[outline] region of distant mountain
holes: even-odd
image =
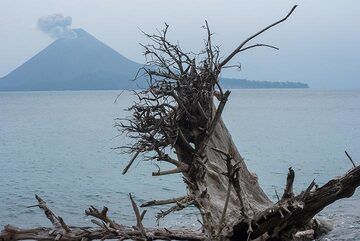
[[[10,73],[6,76],[0,79],[0,90],[5,91],[68,90],[108,90],[131,89],[137,89],[145,87],[146,83],[144,79],[132,81],[137,72],[142,65],[126,58],[82,29],[75,29],[77,38],[64,38],[58,39],[40,52]],[[280,82],[255,81],[231,79],[224,78],[222,81],[223,88],[307,88],[307,84],[298,83]]]
[[[277,82],[263,81],[259,81],[243,79],[222,78],[221,79],[221,84],[224,88],[233,89],[242,89],[263,88],[309,88],[308,84],[299,82]]]
[[[128,81],[133,79],[141,65],[126,58],[91,35],[82,29],[75,29],[77,36],[76,38],[64,38],[58,39],[32,58],[6,76],[0,79],[0,90],[16,90],[20,91],[35,90],[96,90],[119,89],[132,89],[137,87],[135,81]]]

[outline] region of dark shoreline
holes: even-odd
[[[243,79],[225,78],[221,78],[221,86],[225,88],[234,89],[275,89],[273,88],[282,89],[288,89],[309,88],[309,85],[305,83],[297,82],[280,82],[260,81]]]

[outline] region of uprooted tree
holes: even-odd
[[[351,196],[360,184],[360,167],[356,165],[343,176],[332,180],[319,188],[313,180],[306,190],[297,195],[293,193],[294,171],[289,167],[284,193],[275,204],[271,202],[259,185],[256,175],[249,172],[243,158],[239,153],[221,117],[225,105],[231,92],[223,91],[219,82],[219,76],[222,69],[230,67],[229,62],[235,55],[251,48],[260,47],[278,48],[265,44],[250,44],[251,40],[271,28],[285,21],[295,11],[295,5],[286,17],[272,24],[248,38],[224,59],[220,57],[219,48],[212,45],[211,40],[212,34],[206,21],[204,28],[207,33],[204,50],[197,54],[185,52],[179,46],[168,41],[167,35],[168,25],[156,34],[146,34],[152,43],[144,46],[147,63],[137,74],[147,76],[149,87],[145,90],[135,92],[139,100],[128,109],[132,112],[132,117],[118,122],[117,127],[135,141],[130,145],[121,147],[134,156],[123,171],[124,175],[137,158],[166,162],[174,165],[174,169],[154,171],[153,176],[181,173],[187,188],[187,195],[166,200],[154,200],[144,203],[140,207],[147,207],[156,205],[173,204],[171,208],[158,214],[156,218],[161,218],[174,211],[178,211],[191,205],[195,206],[200,212],[202,219],[202,230],[154,228],[145,228],[141,222],[146,212],[142,213],[130,194],[130,198],[136,218],[136,225],[132,227],[125,226],[109,218],[106,206],[101,211],[92,206],[84,213],[95,218],[91,221],[98,227],[83,227],[69,226],[47,206],[45,201],[37,196],[38,204],[54,227],[49,228],[22,229],[7,225],[0,235],[0,240],[22,240],[26,239],[45,240],[80,240],[84,241],[96,239],[143,240],[254,240],[285,241],[308,238],[312,239],[321,233],[322,223],[313,217],[324,208],[339,199]]]

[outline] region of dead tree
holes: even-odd
[[[249,172],[224,123],[221,116],[231,91],[223,91],[219,78],[222,69],[232,67],[229,63],[234,56],[244,51],[257,47],[277,48],[267,44],[250,44],[251,41],[264,32],[288,19],[296,7],[295,5],[284,18],[270,25],[248,38],[226,57],[221,59],[219,49],[211,43],[212,34],[206,21],[204,28],[207,34],[204,50],[199,53],[186,52],[177,44],[172,43],[167,39],[168,25],[156,34],[145,34],[152,42],[147,45],[143,45],[148,63],[138,72],[138,76],[147,76],[149,87],[145,90],[134,92],[139,100],[128,109],[133,115],[127,119],[119,119],[116,126],[133,140],[131,144],[121,147],[124,151],[134,155],[123,171],[124,175],[136,159],[140,158],[173,164],[174,169],[153,171],[152,176],[168,175],[181,172],[187,191],[186,195],[166,200],[154,200],[144,203],[140,207],[148,207],[156,205],[173,204],[171,208],[158,214],[157,218],[162,218],[174,211],[179,211],[193,204],[198,209],[202,217],[202,230],[174,230],[145,228],[142,224],[143,215],[130,195],[136,219],[136,225],[132,227],[123,226],[108,217],[106,207],[101,211],[93,207],[86,211],[87,215],[94,217],[93,223],[100,227],[96,228],[67,226],[63,219],[52,212],[41,198],[37,197],[40,207],[53,224],[53,228],[20,229],[7,225],[0,235],[1,240],[20,240],[25,239],[48,240],[91,240],[95,239],[168,240],[248,240],[289,241],[306,237],[312,239],[319,234],[321,223],[313,217],[325,207],[339,199],[351,196],[360,184],[360,167],[355,166],[342,177],[331,180],[320,188],[313,181],[306,190],[297,195],[293,193],[294,172],[290,167],[284,193],[275,204],[269,199],[259,185],[256,175]]]

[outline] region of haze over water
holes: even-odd
[[[110,149],[129,141],[123,137],[116,137],[119,133],[113,128],[114,118],[129,115],[123,109],[131,105],[133,97],[127,92],[123,93],[114,105],[114,100],[120,91],[82,91],[80,92],[0,92],[0,225],[11,224],[22,227],[28,227],[34,225],[50,225],[39,208],[27,209],[26,206],[35,204],[34,193],[43,196],[53,210],[70,224],[92,225],[83,212],[90,205],[109,207],[111,217],[122,223],[132,225],[135,221],[130,202],[127,195],[132,192],[139,204],[146,200],[175,197],[185,194],[185,189],[180,176],[152,177],[150,172],[158,170],[155,164],[142,162],[134,164],[126,176],[120,175],[130,156],[120,155]],[[360,165],[360,91],[277,90],[233,90],[223,117],[241,154],[245,157],[249,169],[257,174],[261,185],[269,196],[275,201],[275,189],[281,194],[283,190],[288,167],[292,166],[296,173],[295,189],[297,193],[306,188],[313,179],[320,185],[337,175],[341,175],[352,166],[343,151],[349,151],[356,163]],[[327,236],[328,240],[357,240],[360,236],[360,196],[358,190],[352,198],[339,201],[325,209],[320,215],[334,222],[335,229]],[[160,225],[171,226],[198,226],[197,218],[201,218],[194,208],[169,215],[165,220],[160,221]],[[146,216],[145,225],[156,226],[154,214],[160,209],[152,208]]]

